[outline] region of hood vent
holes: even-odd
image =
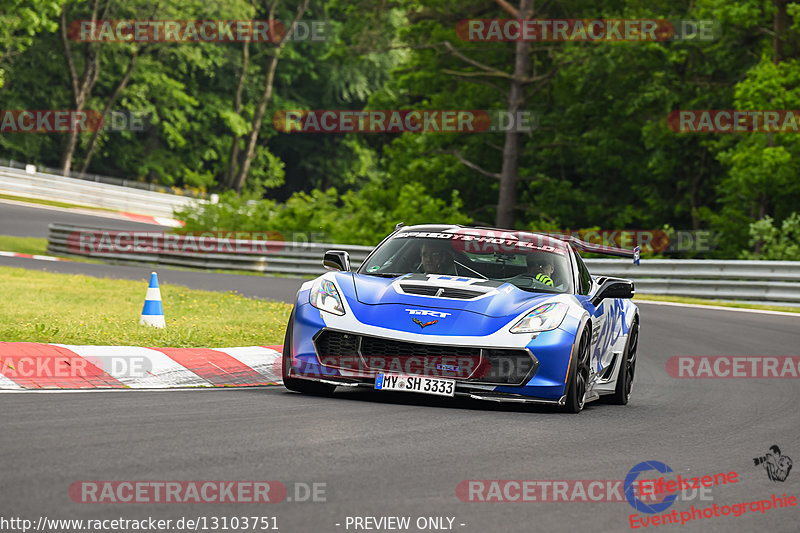
[[[400,286],[403,292],[407,294],[445,298],[467,300],[476,298],[486,294],[485,292],[449,287],[440,287],[429,285],[423,285],[405,284],[401,283]]]

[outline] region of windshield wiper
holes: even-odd
[[[366,272],[363,274],[367,275],[386,278],[394,278],[402,275],[404,274],[392,273],[381,273],[375,272],[369,273],[371,272]]]
[[[511,284],[519,289],[528,292],[542,293],[553,294],[562,294],[562,292],[555,290],[539,288],[529,287],[521,287],[515,284]]]
[[[488,277],[482,274],[458,261],[454,261],[454,264],[458,265],[470,271],[475,274],[476,274],[485,280],[486,280],[490,279]]]

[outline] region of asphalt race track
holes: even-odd
[[[455,487],[465,479],[622,479],[635,464],[650,459],[664,462],[680,474],[696,476],[736,471],[740,482],[713,490],[713,502],[724,505],[766,498],[773,493],[798,495],[800,475],[793,471],[784,483],[770,482],[762,468],[753,466],[752,457],[764,454],[769,446],[777,443],[787,456],[797,455],[800,432],[797,380],[677,380],[666,375],[665,362],[671,355],[714,354],[797,354],[798,318],[756,314],[643,305],[640,362],[632,402],[626,407],[591,404],[580,415],[568,415],[544,408],[503,407],[476,402],[425,400],[371,393],[343,393],[334,398],[307,397],[275,388],[203,391],[48,393],[6,394],[2,396],[3,503],[19,517],[84,518],[276,515],[282,532],[343,531],[347,515],[456,516],[457,531],[568,531],[587,526],[596,531],[626,531],[631,507],[626,503],[465,503],[456,498]],[[68,495],[69,484],[81,480],[278,480],[288,486],[295,482],[326,482],[326,503],[133,505],[73,503]],[[683,526],[691,531],[798,531],[797,507],[714,519]],[[678,511],[712,502],[675,502]]]
[[[412,396],[362,392],[340,392],[332,399],[291,394],[282,388],[0,394],[0,442],[3,515],[37,520],[41,516],[64,519],[169,519],[211,517],[275,516],[281,532],[356,531],[346,517],[410,516],[412,526],[418,517],[452,517],[455,532],[630,531],[629,516],[635,511],[627,502],[462,502],[455,491],[461,480],[623,480],[633,466],[643,461],[662,461],[683,477],[737,472],[739,482],[714,488],[710,500],[676,501],[668,512],[770,499],[772,495],[800,496],[800,466],[795,468],[784,482],[774,482],[752,461],[774,444],[795,461],[800,460],[800,392],[797,379],[675,379],[664,370],[668,358],[678,355],[800,356],[800,317],[642,304],[639,360],[632,401],[627,407],[590,403],[580,415],[568,415],[549,408],[499,405],[460,400],[419,399]],[[88,504],[72,502],[68,490],[71,484],[83,480],[129,481],[204,480],[276,480],[287,486],[293,499],[295,483],[325,483],[325,502],[283,502],[271,504]],[[753,531],[792,532],[800,530],[800,508],[787,508],[650,527],[646,531]],[[297,286],[297,280],[231,276],[227,290],[281,300]],[[263,293],[251,292],[253,279],[273,287]],[[175,284],[194,273],[171,271]]]
[[[97,216],[54,209],[48,206],[23,205],[17,205],[4,202],[0,202],[0,235],[47,238],[48,232],[48,224],[53,223],[59,223],[80,226],[97,227],[105,229],[118,230],[161,231],[167,229],[162,226],[107,217],[101,211]]]

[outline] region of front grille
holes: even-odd
[[[480,349],[467,347],[439,345],[432,345],[393,340],[375,337],[363,336],[362,339],[361,352],[366,357],[382,357],[391,356],[414,357],[457,357],[461,356],[472,357],[480,357]]]
[[[379,371],[417,375],[448,377],[471,382],[507,385],[520,385],[535,373],[539,363],[528,351],[521,349],[497,349],[417,343],[334,331],[325,329],[315,337],[314,342],[320,362],[325,366],[353,371],[358,370],[368,373]]]
[[[359,336],[351,334],[336,332],[325,330],[317,337],[315,341],[317,349],[320,354],[335,354],[338,356],[344,356],[349,357],[358,356],[358,350]]]
[[[417,285],[405,284],[401,284],[401,288],[405,293],[410,294],[428,296],[436,296],[444,298],[463,299],[472,299],[485,294],[482,292],[463,289],[442,287]]]
[[[352,370],[359,370],[361,360],[358,350],[359,336],[345,333],[341,333],[329,334],[333,332],[325,331],[315,339],[315,343],[321,364],[336,368]]]

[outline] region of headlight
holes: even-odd
[[[310,304],[316,308],[337,315],[344,315],[345,311],[339,294],[333,282],[326,279],[322,279],[315,282],[312,287],[310,293]]]
[[[568,310],[568,305],[564,303],[547,303],[536,308],[529,313],[509,329],[511,333],[530,333],[547,331],[557,328],[563,320]]]

